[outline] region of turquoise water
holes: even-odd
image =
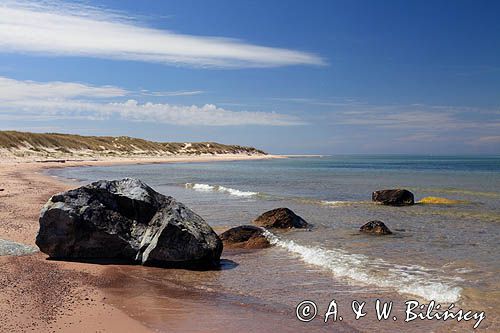
[[[279,293],[270,288],[263,294],[261,288],[248,282],[248,275],[240,281],[235,273],[224,273],[216,280],[228,291],[261,298],[269,302],[292,304],[308,295],[314,295],[319,299],[332,290],[330,283],[341,283],[337,291],[359,293],[361,289],[367,297],[385,297],[398,295],[404,299],[411,298],[461,304],[498,314],[500,294],[500,157],[346,156],[317,158],[295,158],[254,161],[204,163],[186,163],[100,167],[70,168],[50,171],[55,175],[87,182],[102,179],[115,179],[125,177],[140,178],[158,191],[175,197],[198,213],[214,227],[226,227],[249,223],[266,210],[284,206],[289,207],[316,227],[310,232],[296,231],[273,236],[277,247],[264,251],[259,258],[259,264],[266,263],[274,268],[281,284],[299,280],[304,281],[300,290],[284,292],[277,283],[266,280],[259,282],[274,285]],[[371,191],[385,188],[407,188],[415,194],[416,200],[429,196],[457,200],[455,204],[419,204],[409,207],[390,207],[371,204]],[[361,225],[372,219],[383,220],[395,234],[384,238],[358,234]],[[245,260],[258,260],[249,254]],[[223,274],[232,274],[230,279]],[[222,286],[206,285],[211,288]]]

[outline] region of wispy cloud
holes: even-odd
[[[493,135],[489,136],[481,136],[477,141],[481,143],[500,143],[500,135]]]
[[[166,103],[139,102],[127,96],[137,94],[120,88],[109,86],[93,86],[80,83],[64,82],[48,82],[44,83],[29,81],[22,81],[0,77],[0,119],[9,120],[89,119],[96,120],[103,120],[115,117],[127,120],[193,126],[225,126],[248,125],[273,126],[286,126],[301,125],[305,123],[295,116],[269,112],[231,111],[209,103],[201,106],[191,105],[174,105]]]
[[[399,105],[366,105],[347,106],[330,113],[328,121],[339,128],[344,128],[349,132],[366,133],[368,137],[361,141],[365,149],[373,149],[383,151],[388,147],[402,153],[410,146],[418,147],[423,151],[432,151],[432,147],[440,146],[443,150],[453,146],[456,151],[462,151],[460,147],[474,145],[477,149],[491,151],[500,149],[498,132],[500,128],[500,110],[458,106],[429,105],[421,104]]]
[[[350,144],[369,152],[372,148],[376,151],[389,151],[393,149],[398,152],[405,152],[405,147],[412,146],[424,151],[431,145],[440,145],[444,147],[473,145],[478,149],[484,149],[490,151],[500,149],[500,138],[498,134],[500,127],[500,107],[489,108],[481,107],[421,104],[372,104],[357,98],[345,97],[316,98],[312,97],[279,97],[271,100],[303,108],[305,118],[308,122],[329,128],[329,132],[336,134],[335,141],[337,145],[340,137]]]
[[[155,91],[141,90],[141,94],[146,96],[165,97],[189,96],[192,96],[202,94],[206,92],[200,90],[186,91]]]
[[[325,61],[320,57],[311,53],[281,48],[261,46],[234,39],[188,35],[142,26],[138,22],[105,10],[61,2],[55,3],[48,1],[17,1],[5,0],[0,6],[0,49],[4,52],[23,52],[62,56],[80,56],[130,60],[201,67],[220,67],[224,68],[245,67],[271,67],[293,65],[324,65]]]
[[[281,102],[301,104],[306,105],[312,106],[329,107],[345,106],[362,105],[366,104],[359,102],[356,98],[350,97],[332,97],[328,99],[309,98],[299,97],[275,97],[270,100]]]
[[[446,131],[452,131],[483,128],[491,128],[500,126],[500,111],[496,109],[486,109],[467,107],[416,104],[409,105],[366,105],[362,106],[354,105],[332,114],[332,121],[338,124],[368,127],[372,129],[393,130],[420,131],[439,133]],[[470,115],[475,115],[472,119]]]
[[[99,98],[120,97],[128,94],[127,90],[121,88],[110,86],[100,86],[98,87],[80,83],[57,82],[59,81],[43,83],[31,81],[20,81],[4,77],[0,77],[0,98],[5,101],[12,100],[21,100],[26,98],[31,99],[56,98],[62,99],[67,98],[84,97]]]

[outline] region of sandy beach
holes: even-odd
[[[116,305],[110,305],[102,289],[117,282],[116,275],[110,274],[110,266],[46,260],[47,256],[37,251],[36,254],[24,256],[1,256],[2,273],[0,277],[0,319],[2,332],[25,332],[29,331],[44,332],[148,332],[153,331],[138,320],[129,317]],[[38,217],[40,209],[51,195],[75,187],[42,173],[45,169],[76,166],[126,164],[241,160],[261,158],[275,158],[275,156],[252,156],[230,155],[226,156],[175,157],[163,159],[109,159],[96,161],[36,162],[24,160],[3,160],[0,165],[0,238],[33,246],[38,229]],[[177,327],[186,329],[189,322],[181,320],[176,322]],[[199,304],[195,301],[185,300],[185,309],[189,309],[189,305]]]

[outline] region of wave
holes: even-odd
[[[244,191],[239,190],[218,185],[201,184],[193,183],[186,183],[184,187],[189,188],[197,191],[206,192],[219,192],[224,193],[235,196],[242,197],[249,197],[256,196],[259,194],[258,192]]]
[[[339,206],[350,205],[356,202],[345,201],[333,200],[335,201],[322,200],[318,202],[320,203],[319,204],[326,206]]]
[[[284,240],[266,230],[265,235],[271,244],[278,246],[298,256],[306,263],[318,266],[328,270],[336,277],[346,278],[359,283],[379,286],[385,288],[394,289],[400,293],[413,295],[429,301],[433,300],[444,303],[455,303],[460,297],[462,289],[453,285],[453,280],[447,277],[441,277],[433,270],[416,265],[407,266],[403,265],[393,265],[381,259],[373,259],[361,254],[352,254],[340,249],[326,249],[315,246],[306,246],[298,244],[291,240]]]
[[[355,204],[365,204],[371,202],[354,201],[326,200],[322,200],[311,198],[287,196],[274,195],[267,193],[248,191],[244,191],[223,186],[219,185],[214,185],[199,183],[186,183],[185,186],[186,188],[191,189],[202,192],[217,192],[229,194],[234,196],[243,197],[255,197],[260,199],[277,200],[288,200],[293,201],[304,204],[327,206],[331,207],[338,206],[345,206]]]

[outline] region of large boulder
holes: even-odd
[[[385,235],[392,234],[391,230],[381,221],[375,220],[367,223],[360,227],[360,232],[378,235]]]
[[[413,193],[405,189],[387,189],[385,190],[379,190],[372,193],[372,201],[381,203],[385,205],[399,206],[414,205],[414,197]]]
[[[220,237],[224,245],[224,248],[234,248],[257,249],[270,247],[270,243],[264,234],[265,229],[259,227],[248,225],[244,225],[236,227],[230,229],[221,234]]]
[[[264,213],[252,222],[261,227],[268,229],[279,229],[302,228],[309,228],[309,224],[301,217],[297,215],[291,210],[287,208],[278,208]]]
[[[108,181],[102,180],[70,191],[54,195],[42,209],[39,221],[40,229],[35,242],[40,250],[53,258],[80,260],[96,259],[117,260],[124,260],[146,265],[163,266],[176,266],[207,267],[217,265],[222,251],[222,242],[209,225],[198,215],[171,197],[160,194],[139,180],[127,178],[122,180]]]

